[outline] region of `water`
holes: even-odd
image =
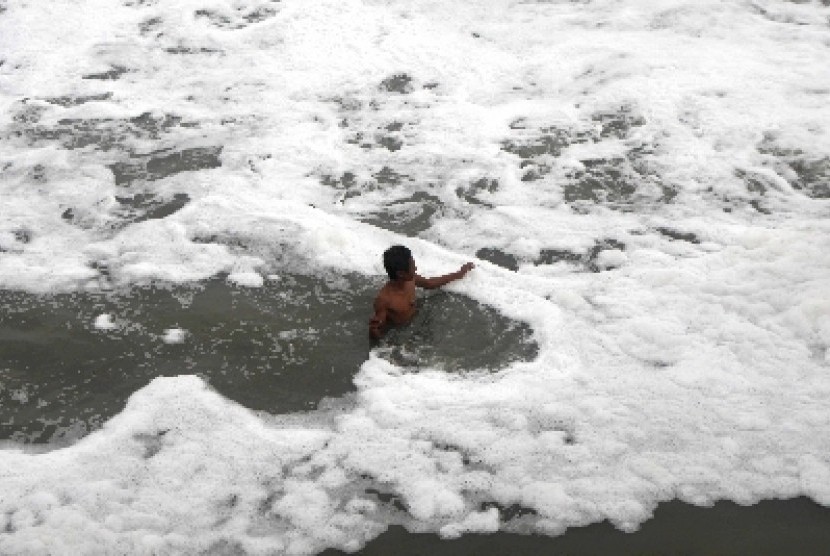
[[[0,349],[4,356],[0,371],[3,385],[0,438],[26,443],[65,444],[80,438],[123,409],[129,395],[158,376],[198,374],[220,393],[250,409],[279,413],[314,409],[322,398],[336,398],[353,391],[352,374],[369,356],[368,322],[375,293],[385,280],[348,275],[323,278],[298,274],[282,274],[259,288],[239,287],[217,279],[182,287],[147,287],[107,293],[77,293],[40,296],[16,292],[3,292],[4,315],[0,321]],[[514,360],[532,360],[537,350],[528,327],[504,318],[499,313],[457,294],[438,292],[420,300],[419,314],[408,326],[390,331],[386,339],[375,346],[379,354],[415,370],[419,366],[433,366],[456,372],[502,368]],[[186,331],[182,343],[165,343],[164,331],[177,328]],[[110,315],[111,326],[95,327],[96,317]]]
[[[825,2],[550,2],[240,1],[62,0],[48,3],[0,2],[0,460],[0,552],[31,554],[50,552],[315,554],[328,550],[420,550],[420,539],[454,551],[491,539],[490,551],[603,550],[605,545],[712,552],[733,550],[726,535],[700,546],[692,537],[666,541],[665,532],[738,514],[747,526],[765,523],[767,508],[797,520],[769,542],[770,551],[801,551],[794,530],[822,545],[808,523],[824,523],[830,500],[829,382],[830,348],[830,199],[830,78],[826,70],[830,9]],[[372,346],[366,332],[374,292],[383,284],[380,253],[399,242],[410,246],[424,275],[444,275],[473,260],[475,271],[441,291],[421,295],[418,319]]]
[[[408,533],[400,528],[392,528],[356,554],[368,556],[394,553],[403,555],[442,554],[457,556],[473,556],[479,554],[526,554],[559,553],[573,555],[611,554],[633,556],[644,554],[786,554],[794,552],[806,555],[823,555],[828,541],[827,510],[803,498],[789,501],[764,501],[750,507],[743,507],[727,502],[720,502],[711,508],[699,508],[674,502],[661,505],[650,520],[637,533],[623,533],[606,523],[596,524],[573,530],[559,537],[550,538],[512,534],[488,535],[472,535],[449,541],[434,535]],[[323,553],[327,556],[344,553],[331,550]]]

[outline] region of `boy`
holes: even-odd
[[[424,278],[416,273],[417,267],[409,249],[398,244],[386,250],[383,255],[384,266],[390,279],[377,295],[374,304],[374,314],[370,321],[369,328],[370,337],[376,340],[382,337],[389,325],[400,325],[409,322],[416,312],[415,301],[415,286],[427,289],[435,289],[463,277],[475,266],[471,263],[466,263],[457,271],[446,275],[430,278]]]

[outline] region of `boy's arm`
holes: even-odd
[[[385,327],[387,319],[387,314],[386,305],[379,295],[374,302],[374,314],[370,320],[369,325],[369,334],[372,339],[377,340],[381,338],[385,332]]]
[[[446,275],[430,278],[426,278],[419,275],[415,275],[415,284],[420,287],[427,289],[432,289],[439,288],[451,282],[462,278],[474,267],[473,263],[466,263],[457,271]]]

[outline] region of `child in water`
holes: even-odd
[[[374,314],[370,321],[369,328],[370,337],[375,340],[380,339],[390,325],[401,325],[410,321],[416,312],[415,301],[415,286],[427,289],[435,289],[463,277],[475,266],[471,263],[466,263],[457,271],[446,275],[430,278],[424,278],[416,273],[417,267],[409,249],[398,244],[386,250],[383,255],[383,262],[390,279],[381,289],[374,302]]]

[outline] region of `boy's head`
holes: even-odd
[[[403,272],[405,276],[409,275],[411,269],[410,267],[412,259],[411,251],[407,247],[400,245],[395,245],[386,250],[383,254],[383,261],[384,267],[391,281],[403,277],[398,273]]]

